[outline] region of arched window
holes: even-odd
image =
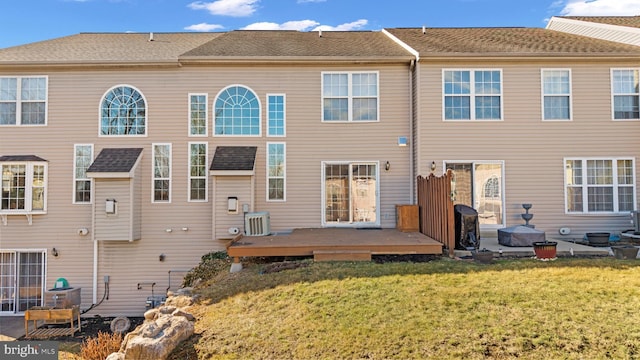
[[[260,113],[260,104],[258,99],[253,91],[243,86],[237,85],[223,89],[218,95],[215,101],[214,120],[214,135],[231,135],[260,136],[261,132]]]
[[[127,85],[118,85],[106,92],[101,102],[100,115],[100,135],[146,135],[146,101],[141,93],[136,89]]]
[[[484,194],[485,198],[499,198],[500,196],[500,184],[499,180],[497,176],[490,176],[492,177],[488,178],[485,184],[484,189]]]

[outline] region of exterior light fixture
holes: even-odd
[[[435,172],[436,168],[436,162],[434,161],[433,160],[430,166],[430,169],[432,173]]]
[[[389,161],[386,161],[385,167],[385,171],[389,171],[390,169],[390,167],[391,165]]]

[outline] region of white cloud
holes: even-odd
[[[337,26],[321,25],[313,29],[314,31],[318,30],[329,31],[348,31],[361,29],[368,24],[368,20],[364,19],[362,19],[349,23],[342,24]]]
[[[320,30],[327,31],[342,31],[357,30],[362,28],[368,24],[368,20],[362,19],[354,22],[343,24],[337,26],[323,25],[313,20],[289,21],[281,24],[270,22],[265,22],[253,23],[241,29],[243,30],[288,30],[305,31],[309,30],[316,31]]]
[[[640,15],[640,0],[569,0],[560,13],[562,16],[629,16]]]
[[[320,24],[316,21],[310,20],[301,20],[299,21],[290,21],[280,24],[269,22],[263,22],[253,23],[241,29],[243,30],[289,30],[304,31]]]
[[[197,1],[188,5],[189,8],[196,10],[206,10],[213,15],[217,15],[237,17],[243,17],[252,15],[255,11],[260,0],[217,0],[210,2]]]
[[[224,27],[224,26],[216,24],[213,24],[201,23],[199,24],[195,24],[184,28],[185,30],[201,32],[207,32],[225,28]]]

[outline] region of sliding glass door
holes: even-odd
[[[379,225],[378,205],[378,164],[366,162],[348,162],[332,163],[328,162],[323,164],[324,202],[323,224],[330,226],[364,226]]]

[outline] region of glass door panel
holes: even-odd
[[[16,254],[13,252],[4,252],[0,254],[0,313],[6,312],[11,313],[15,313],[16,283],[16,260]]]

